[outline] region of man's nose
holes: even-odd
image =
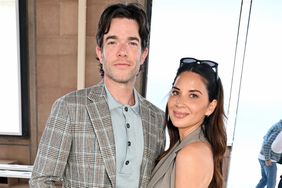
[[[127,56],[127,45],[125,44],[120,44],[119,47],[118,52],[118,56]]]

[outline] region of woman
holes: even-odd
[[[217,72],[217,63],[206,60],[199,60],[192,58],[182,58],[172,87],[166,108],[166,124],[170,138],[170,146],[159,158],[158,162],[152,173],[152,177],[147,187],[162,188],[222,188],[224,183],[222,171],[222,167],[224,155],[226,148],[226,134],[224,124],[224,110],[223,101],[224,101],[222,84]]]

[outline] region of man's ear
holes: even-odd
[[[209,105],[205,114],[207,116],[211,115],[214,111],[217,105],[217,100],[214,99],[213,101],[209,103]]]
[[[96,47],[96,54],[98,58],[100,63],[102,63],[102,49],[100,47]]]
[[[144,63],[147,56],[148,56],[148,52],[149,52],[148,48],[145,48],[142,53],[141,56],[141,64],[143,64]]]

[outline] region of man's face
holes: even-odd
[[[103,48],[97,47],[96,52],[101,64],[103,65],[104,75],[104,79],[107,81],[126,84],[127,83],[134,82],[139,71],[140,65],[143,64],[148,53],[147,47],[143,52],[141,49],[141,39],[138,31],[139,27],[136,21],[131,19],[121,18],[114,18],[111,23],[110,28],[108,33],[104,35],[103,40]]]

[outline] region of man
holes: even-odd
[[[149,30],[146,15],[143,9],[138,4],[115,4],[105,9],[101,16],[96,37],[97,46],[96,51],[101,67],[102,80],[99,84],[89,88],[73,92],[58,99],[54,104],[41,140],[30,183],[30,187],[52,187],[56,181],[61,181],[64,187],[146,187],[157,157],[164,149],[165,140],[163,112],[145,99],[133,88],[141,66],[144,62],[148,53],[148,40]]]
[[[272,151],[276,153],[282,153],[282,131],[280,131],[280,132],[276,137],[271,146]],[[282,188],[282,175],[280,175],[280,178],[277,188]],[[282,154],[280,157],[280,160],[276,162],[279,164],[282,164]]]
[[[263,188],[267,185],[267,188],[275,188],[276,182],[277,171],[277,167],[276,163],[281,157],[281,153],[276,153],[273,151],[271,149],[272,144],[278,135],[282,130],[282,120],[280,120],[280,121],[272,126],[268,131],[264,138],[261,150],[258,159],[259,157],[259,161],[261,168],[261,176],[262,176],[259,182],[256,187],[257,188]]]

